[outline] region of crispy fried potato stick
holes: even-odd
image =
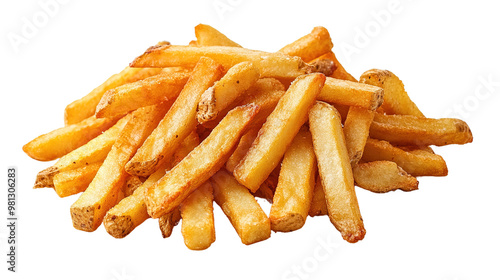
[[[354,167],[358,162],[361,158],[364,150],[365,143],[369,136],[370,131],[370,127],[372,123],[374,115],[374,111],[369,110],[359,107],[351,106],[348,112],[344,125],[344,132],[348,154],[350,159],[351,165]]]
[[[296,136],[287,150],[282,161],[278,184],[274,196],[269,216],[272,230],[286,232],[300,229],[304,224],[308,215],[313,195],[317,165],[311,135],[307,128],[303,126]]]
[[[23,151],[29,156],[34,159],[42,161],[50,161],[61,157],[82,146],[116,123],[117,119],[109,119],[105,118],[101,119],[92,116],[78,123],[60,128],[39,136],[23,146]]]
[[[214,183],[214,196],[215,200],[228,218],[238,234],[243,244],[248,245],[264,240],[270,237],[271,231],[269,219],[248,189],[238,183],[233,176],[224,170],[219,170],[211,179]]]
[[[222,76],[222,67],[209,58],[202,57],[193,71],[193,73],[170,109],[154,131],[146,140],[133,157],[125,167],[128,173],[133,175],[146,176],[155,172],[162,163],[170,158],[185,137],[191,133],[196,127],[197,123],[196,116],[197,106],[203,92],[211,86]]]
[[[85,231],[93,231],[97,229],[101,223],[107,211],[113,207],[118,201],[118,193],[123,185],[128,175],[124,170],[124,166],[160,121],[168,110],[171,104],[162,103],[155,105],[141,108],[135,111],[131,119],[127,124],[122,131],[95,177],[87,189],[71,207],[71,215],[73,222],[73,226],[77,229]]]
[[[385,193],[399,189],[405,191],[418,190],[418,180],[414,177],[410,175],[395,163],[390,161],[372,161],[374,162],[362,163],[353,167],[354,180],[355,180],[357,186],[370,191],[378,193]]]
[[[74,124],[79,122],[94,115],[96,107],[104,94],[108,90],[122,85],[140,80],[160,73],[163,70],[159,68],[133,68],[127,67],[119,73],[113,75],[102,84],[83,97],[67,105],[64,112],[65,124],[68,125]]]
[[[406,150],[393,146],[388,142],[369,138],[366,143],[362,159],[368,162],[385,160],[394,162],[407,172],[413,176],[446,176],[448,172],[446,163],[442,157],[426,150]]]
[[[259,132],[259,134],[246,155],[236,167],[234,170],[234,175],[238,182],[255,192],[278,164],[283,156],[287,148],[301,127],[306,122],[308,112],[322,87],[326,77],[322,74],[309,74],[297,78],[280,100],[274,110],[269,116]]]
[[[132,175],[128,177],[124,185],[124,196],[127,197],[133,194],[137,188],[139,188],[144,182],[147,178],[143,177],[140,177],[135,175]]]
[[[370,128],[370,137],[376,139],[385,140],[396,145],[409,145],[422,146],[433,145],[440,146],[452,144],[465,144],[473,141],[473,136],[468,124],[461,120],[449,118],[435,119],[405,115],[387,115],[376,113]]]
[[[251,105],[237,107],[229,112],[226,116],[202,143],[198,146],[185,158],[160,180],[155,184],[147,189],[146,200],[147,209],[151,217],[157,218],[171,211],[175,208],[193,191],[224,165],[234,149],[239,139],[244,132],[246,128],[258,111],[258,106]]]
[[[314,28],[310,33],[287,45],[278,51],[278,52],[286,54],[292,56],[297,56],[301,57],[304,61],[308,62],[328,52],[330,52],[333,46],[330,35],[327,29],[323,27],[319,26]]]
[[[311,204],[309,211],[309,216],[313,217],[315,216],[328,215],[328,213],[326,201],[322,183],[321,184],[321,179],[318,174],[316,179],[316,183],[314,189],[313,196]]]
[[[96,116],[99,118],[108,117],[124,114],[137,109],[141,107],[153,105],[161,102],[168,101],[173,102],[177,97],[188,80],[190,73],[185,70],[181,70],[173,73],[161,73],[136,82],[123,85],[106,91],[96,108]]]
[[[202,46],[222,46],[241,47],[240,45],[234,42],[228,38],[222,33],[211,26],[203,24],[198,24],[195,28],[195,35],[197,39],[197,45]]]
[[[97,162],[88,165],[65,171],[54,174],[53,183],[55,191],[59,197],[65,197],[85,191],[95,176],[98,170],[102,164],[102,162]]]
[[[335,66],[332,74],[328,76],[333,78],[355,82],[358,82],[356,78],[355,78],[345,70],[345,69],[340,63],[333,52],[329,52],[325,54],[321,56],[320,56],[312,61],[310,63],[314,65],[317,61],[328,60],[333,62]]]
[[[250,148],[252,144],[257,137],[260,128],[256,127],[248,130],[241,138],[236,149],[229,158],[225,165],[226,170],[232,174],[235,168],[239,163],[245,156]]]
[[[309,116],[309,124],[313,140],[314,148],[318,163],[318,168],[324,191],[330,220],[333,224],[340,232],[345,240],[352,243],[362,240],[365,234],[365,230],[354,188],[354,181],[341,124],[340,115],[334,107],[324,102],[317,102],[310,111]]]
[[[388,114],[411,115],[420,117],[424,117],[424,115],[410,98],[405,90],[403,82],[395,75],[391,72],[387,70],[372,69],[363,73],[360,78],[360,82],[363,83],[377,86],[384,89],[384,101],[381,106],[384,112]]]
[[[317,98],[318,100],[342,105],[362,107],[371,110],[375,110],[383,103],[384,90],[375,86],[343,80],[327,77],[323,88]]]

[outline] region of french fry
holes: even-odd
[[[318,174],[316,179],[316,183],[314,188],[313,195],[308,215],[312,217],[317,216],[328,215],[328,213],[326,201],[322,183],[321,184],[321,179]]]
[[[125,197],[127,197],[133,194],[137,188],[138,188],[142,185],[145,180],[144,177],[141,177],[134,175],[127,177],[125,184],[124,185],[124,193]]]
[[[66,106],[64,114],[65,124],[69,125],[78,123],[94,115],[96,107],[104,94],[108,90],[122,85],[140,80],[160,73],[162,69],[156,68],[133,68],[127,67],[119,73],[113,75],[102,84],[80,99],[74,101]]]
[[[124,166],[160,121],[170,107],[170,104],[161,103],[156,105],[141,108],[135,111],[131,119],[123,129],[101,167],[87,189],[71,207],[71,215],[73,222],[73,226],[77,229],[85,231],[95,231],[101,223],[107,211],[113,207],[118,201],[118,193],[123,185],[128,175],[124,170]]]
[[[363,73],[360,78],[360,82],[363,83],[377,86],[384,89],[384,101],[381,106],[384,112],[388,114],[411,115],[419,117],[424,117],[424,115],[410,98],[405,90],[403,82],[395,75],[391,72],[387,70],[372,69]]]
[[[325,76],[322,74],[310,74],[297,78],[280,100],[274,110],[269,116],[259,132],[259,134],[246,155],[236,167],[233,173],[238,182],[255,192],[278,164],[290,144],[302,125],[306,122],[309,109],[313,104],[325,81]]]
[[[318,94],[317,99],[325,102],[365,108],[371,110],[375,110],[383,103],[384,90],[375,86],[343,80],[327,77],[322,91]]]
[[[38,173],[34,187],[37,188],[54,187],[53,178],[55,174],[85,166],[97,162],[103,162],[123,128],[124,128],[131,116],[130,114],[121,119],[113,126],[100,135],[90,141],[86,144],[76,149],[62,157],[52,166]]]
[[[433,145],[440,146],[452,144],[465,144],[473,141],[473,136],[469,127],[463,120],[448,118],[438,119],[434,119],[409,115],[387,115],[376,113],[370,128],[370,137],[376,139],[385,140],[396,145],[409,145],[422,146]]]
[[[344,132],[348,154],[351,162],[351,166],[355,166],[361,158],[364,150],[365,143],[369,136],[370,131],[370,127],[372,123],[374,115],[373,111],[358,107],[351,106],[348,112],[344,125]]]
[[[257,137],[260,128],[256,127],[248,130],[241,138],[235,150],[229,158],[225,165],[226,170],[232,174],[235,168],[239,163],[245,156],[250,148],[253,142]]]
[[[147,189],[146,200],[147,210],[151,217],[157,218],[171,211],[175,208],[193,191],[223,166],[236,146],[237,142],[251,121],[258,111],[258,106],[251,105],[237,107],[229,112],[217,127],[213,129],[209,136],[185,158],[160,180],[155,184]]]
[[[333,78],[355,82],[358,82],[356,78],[355,78],[345,70],[345,69],[340,63],[333,52],[329,52],[311,61],[310,63],[314,65],[317,61],[326,60],[333,61],[334,65],[335,65],[334,70],[332,74],[328,76]]]
[[[250,62],[241,62],[230,68],[226,74],[218,81],[204,92],[201,96],[198,106],[197,117],[198,123],[202,124],[216,118],[219,113],[230,105],[234,101],[237,99],[259,79],[260,74],[259,70]]]
[[[448,172],[446,164],[442,157],[426,150],[408,150],[406,151],[400,148],[393,146],[388,142],[369,138],[366,143],[362,159],[368,162],[385,160],[394,162],[412,176],[446,176]]]
[[[234,42],[228,38],[223,34],[211,26],[203,24],[198,24],[195,28],[195,35],[197,39],[197,45],[202,46],[222,46],[241,47],[240,45]]]
[[[132,67],[170,67],[174,66],[189,67],[194,67],[200,57],[205,56],[211,58],[223,66],[226,72],[233,66],[241,62],[248,61],[253,63],[260,71],[262,77],[271,77],[294,78],[300,75],[310,73],[312,70],[311,66],[307,64],[298,57],[293,57],[278,53],[271,53],[246,49],[238,47],[218,46],[202,46],[198,47],[188,46],[159,46],[148,49],[143,55],[136,58],[130,65]]]
[[[330,35],[327,29],[323,27],[319,26],[318,27],[314,27],[312,31],[308,34],[289,44],[277,51],[291,56],[296,56],[301,57],[304,61],[308,62],[332,50],[333,44]]]
[[[224,170],[221,170],[212,176],[215,200],[228,218],[239,236],[243,244],[248,245],[264,240],[270,237],[271,231],[270,223],[269,219],[248,189],[238,183],[235,178]]]
[[[324,102],[316,102],[309,112],[309,125],[312,136],[314,149],[318,163],[318,168],[324,191],[330,220],[333,224],[340,232],[346,241],[353,243],[363,239],[365,231],[354,188],[354,181],[341,124],[340,115],[334,107]]]
[[[63,156],[85,144],[116,123],[116,119],[106,119],[108,118],[98,119],[93,116],[78,123],[63,127],[37,137],[33,140],[23,146],[23,151],[29,156],[34,159],[42,161],[49,161],[54,160]]]
[[[281,166],[278,184],[274,196],[269,216],[272,230],[285,232],[292,231],[299,229],[303,226],[307,218],[311,203],[315,184],[316,166],[316,162],[311,135],[305,125],[297,134],[285,154]]]
[[[179,207],[176,208],[170,212],[162,216],[158,219],[159,223],[160,230],[163,238],[167,238],[171,236],[173,229],[179,222],[181,218]]]
[[[410,175],[395,163],[390,161],[372,161],[374,162],[362,163],[353,167],[353,175],[357,186],[370,191],[378,193],[385,193],[399,189],[405,191],[412,191],[418,189],[418,180],[414,177]]]
[[[189,77],[189,72],[183,70],[175,73],[163,73],[141,80],[114,88],[106,91],[96,108],[96,117],[101,118],[105,117],[109,118],[113,116],[124,114],[142,107],[153,105],[161,102],[168,101],[173,102],[177,97],[186,83]]]
[[[65,197],[85,191],[95,176],[98,170],[102,164],[102,162],[97,162],[91,164],[74,169],[61,172],[54,174],[53,179],[53,183],[55,191],[59,197]]]
[[[183,236],[185,245],[192,250],[203,250],[208,248],[215,240],[215,233],[213,209],[213,188],[210,180],[204,183],[186,198],[180,205],[180,212],[182,219],[181,231]]]
[[[222,70],[220,65],[216,63],[210,58],[202,57],[193,72],[191,76],[172,106],[155,130],[149,136],[130,161],[125,166],[127,172],[134,175],[145,176],[152,174],[164,161],[169,160],[172,155],[183,140],[188,135],[196,128],[197,123],[196,116],[197,106],[203,92],[222,76]]]

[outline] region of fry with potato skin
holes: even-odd
[[[314,65],[317,61],[325,60],[329,60],[333,62],[335,66],[332,74],[327,76],[338,79],[351,81],[354,82],[358,82],[358,80],[348,73],[338,60],[335,55],[332,51],[329,52],[309,62]]]
[[[383,103],[384,90],[375,86],[343,80],[327,77],[322,91],[318,94],[317,99],[324,102],[365,108],[371,110],[375,110]]]
[[[351,106],[348,112],[344,125],[344,132],[348,154],[351,162],[351,166],[355,166],[361,158],[364,150],[365,143],[369,136],[370,131],[370,127],[372,123],[374,115],[374,111],[369,110],[359,107]]]
[[[442,157],[432,152],[420,149],[414,150],[406,150],[393,146],[388,142],[369,138],[366,143],[362,159],[368,162],[385,160],[394,162],[412,176],[447,176],[448,171],[446,163]]]
[[[317,216],[328,215],[328,213],[326,201],[322,183],[321,184],[321,179],[318,174],[315,183],[316,183],[314,188],[313,195],[308,215],[312,217]]]
[[[354,188],[354,181],[341,124],[340,115],[334,107],[324,102],[316,102],[309,112],[309,125],[313,140],[313,144],[318,163],[318,168],[324,191],[330,220],[335,227],[339,230],[345,240],[351,243],[354,243],[364,238],[365,232],[363,221],[360,212],[356,195]]]
[[[270,237],[271,231],[270,222],[267,216],[248,189],[237,182],[235,178],[224,170],[220,170],[210,178],[212,179],[214,191],[214,198],[216,202],[220,207],[228,218],[239,236],[243,244],[248,245],[264,240]]]
[[[91,164],[74,169],[61,172],[54,174],[53,181],[54,189],[59,197],[65,197],[85,191],[95,176],[98,170],[102,164],[102,162],[97,162]]]
[[[297,134],[285,154],[281,166],[278,184],[274,194],[273,201],[269,216],[272,230],[286,232],[300,229],[304,224],[308,215],[314,191],[316,171],[316,162],[311,135],[307,128],[304,125]]]
[[[321,26],[317,26],[319,27],[314,27],[312,31],[308,34],[289,44],[277,51],[291,56],[297,56],[301,57],[304,61],[308,62],[332,50],[333,44],[330,35],[327,29]]]
[[[248,152],[235,169],[233,173],[238,182],[255,192],[277,165],[283,156],[287,148],[299,130],[302,125],[306,122],[309,109],[313,104],[325,81],[325,76],[322,74],[309,74],[297,78],[280,100],[274,110],[269,116],[260,130],[258,135]]]
[[[132,175],[128,177],[124,185],[124,193],[125,197],[127,197],[133,194],[135,191],[137,189],[142,185],[147,178],[143,177],[141,177],[134,175]]]
[[[473,136],[468,124],[461,120],[450,118],[434,119],[409,115],[387,115],[376,113],[370,128],[370,137],[373,138],[387,141],[395,145],[409,145],[422,146],[433,145],[440,146],[452,144],[465,144],[473,141]]]
[[[224,46],[241,47],[240,45],[234,42],[227,37],[219,31],[211,26],[203,24],[198,24],[195,28],[195,35],[197,39],[197,46]]]
[[[124,114],[142,107],[153,105],[161,102],[168,101],[173,102],[177,97],[188,80],[190,73],[185,70],[181,70],[173,73],[163,73],[141,80],[114,88],[106,91],[96,108],[96,117],[101,118],[114,116]]]
[[[217,81],[222,75],[222,67],[209,58],[202,57],[197,65],[188,81],[166,115],[129,162],[125,166],[127,173],[146,177],[156,171],[158,166],[170,158],[185,137],[191,133],[196,128],[197,122],[196,118],[197,106],[203,92]]]
[[[63,127],[37,137],[23,146],[23,151],[32,158],[41,161],[49,161],[57,159],[82,146],[116,123],[117,119],[109,119],[105,118],[99,119],[93,116],[78,123]]]
[[[74,101],[66,106],[64,114],[65,124],[68,125],[74,124],[79,122],[94,115],[96,107],[104,94],[108,90],[122,85],[140,80],[160,73],[162,70],[158,68],[130,68],[128,66],[119,73],[113,75],[102,84],[80,99]]]
[[[224,165],[230,155],[236,146],[237,142],[247,127],[258,111],[258,106],[253,105],[239,106],[230,111],[217,127],[213,129],[209,136],[159,181],[155,184],[147,189],[146,202],[148,212],[152,218],[157,218],[171,211],[175,208],[193,191]]]
[[[369,191],[379,193],[384,193],[397,190],[398,189],[405,191],[412,191],[418,189],[418,180],[414,177],[410,175],[395,163],[390,161],[372,161],[374,162],[362,163],[353,167],[353,173],[356,184],[358,186]]]
[[[141,108],[135,111],[131,119],[122,131],[95,177],[87,189],[71,207],[71,215],[73,222],[73,226],[77,229],[85,231],[95,231],[101,223],[107,211],[115,205],[118,201],[118,194],[128,175],[124,170],[124,166],[160,121],[170,106],[170,104],[161,103],[156,105]]]

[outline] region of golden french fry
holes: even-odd
[[[251,105],[237,107],[229,112],[226,116],[204,141],[199,145],[185,158],[180,162],[158,182],[147,189],[146,202],[148,212],[152,218],[157,218],[171,211],[175,208],[193,191],[224,165],[234,149],[239,139],[244,132],[246,128],[258,111],[258,106]]]
[[[53,184],[55,191],[59,197],[65,197],[85,191],[95,176],[98,170],[102,164],[102,162],[97,162],[91,164],[74,169],[56,173],[53,177]]]
[[[133,113],[131,119],[126,125],[122,131],[95,177],[86,190],[71,207],[71,215],[73,222],[73,226],[77,229],[85,231],[95,231],[101,223],[107,211],[113,207],[118,201],[118,193],[123,185],[128,175],[124,169],[125,163],[129,160],[146,138],[153,130],[168,110],[171,104],[160,103],[156,105],[140,108]]]
[[[116,123],[116,119],[106,119],[108,118],[97,119],[96,117],[92,116],[78,123],[63,127],[37,137],[33,140],[23,146],[23,151],[29,156],[34,159],[42,161],[50,161],[61,157],[85,144]]]
[[[84,145],[76,149],[62,157],[52,166],[38,173],[34,187],[35,188],[54,187],[53,180],[54,175],[60,172],[71,170],[97,162],[103,162],[120,133],[132,115],[127,115],[121,119],[113,126],[100,135],[90,141]]]
[[[345,69],[340,63],[333,52],[329,52],[311,61],[310,63],[314,65],[317,61],[327,60],[332,61],[335,66],[332,74],[327,76],[338,79],[351,81],[354,82],[358,82],[356,78],[355,78],[345,70]]]
[[[348,154],[350,159],[351,165],[355,166],[361,158],[364,150],[365,143],[369,136],[370,132],[370,127],[372,123],[374,115],[373,111],[358,107],[351,106],[346,117],[344,125],[344,132]]]
[[[370,191],[378,193],[384,193],[400,189],[404,191],[410,191],[418,189],[418,180],[414,177],[410,175],[394,162],[388,161],[372,161],[374,162],[362,163],[353,167],[353,175],[357,186]]]
[[[272,230],[286,232],[300,229],[304,224],[308,215],[312,199],[315,184],[316,168],[316,162],[311,135],[305,125],[297,134],[285,154],[281,166],[277,188],[274,193],[274,197],[269,216]]]
[[[223,34],[211,26],[203,24],[198,24],[195,28],[195,35],[197,39],[197,45],[202,46],[224,46],[241,47],[240,45],[234,42],[228,38]]]
[[[407,172],[413,176],[446,176],[448,172],[446,163],[442,157],[426,150],[406,150],[393,146],[388,142],[369,138],[366,143],[362,159],[368,162],[385,160],[394,162]]]
[[[248,189],[238,183],[235,178],[224,170],[221,170],[212,176],[215,200],[228,218],[238,234],[243,244],[248,245],[264,240],[270,237],[271,231],[270,223],[269,219]]]
[[[173,229],[179,222],[181,218],[179,207],[176,208],[170,212],[162,216],[158,219],[159,223],[160,230],[163,238],[167,238],[171,236]]]
[[[346,241],[353,243],[363,239],[365,232],[363,221],[360,212],[356,195],[354,188],[354,181],[341,124],[340,115],[334,107],[324,102],[316,102],[309,112],[309,124],[313,140],[314,148],[318,163],[318,168],[324,191],[330,220],[333,224],[340,232]]]
[[[253,142],[257,137],[260,128],[256,127],[248,130],[241,138],[235,150],[231,155],[225,165],[226,170],[233,174],[235,168],[239,163],[245,156],[250,148]]]
[[[301,57],[304,61],[308,62],[328,52],[330,52],[333,46],[330,35],[327,29],[323,27],[319,26],[318,27],[314,27],[312,31],[308,34],[289,44],[278,51],[291,56],[297,56]]]
[[[313,197],[312,199],[310,208],[308,213],[311,217],[324,215],[328,215],[328,213],[326,201],[322,183],[321,184],[321,179],[318,174],[316,179],[316,183],[314,188]]]
[[[145,179],[144,177],[141,177],[134,175],[127,177],[125,184],[124,185],[124,193],[125,197],[127,197],[133,194],[137,188],[138,188],[144,183]]]
[[[403,82],[395,75],[391,72],[387,70],[372,69],[363,73],[360,78],[360,82],[363,83],[377,86],[384,89],[384,101],[381,106],[384,112],[388,114],[411,115],[420,117],[424,117],[424,115],[410,98],[405,90]]]
[[[154,131],[148,137],[144,143],[130,161],[126,164],[125,168],[129,174],[144,176],[152,174],[165,161],[169,160],[172,155],[183,140],[188,135],[196,128],[197,123],[196,116],[197,106],[203,92],[222,76],[222,70],[220,65],[216,63],[210,58],[202,57],[193,71],[193,73],[170,109]]]
[[[452,144],[465,144],[473,141],[473,136],[471,131],[466,122],[456,119],[448,118],[438,119],[434,119],[409,115],[387,115],[376,113],[370,128],[370,137],[376,139],[385,140],[396,145],[409,145],[422,146],[433,145],[440,146]]]
[[[218,81],[204,92],[201,96],[198,106],[197,117],[198,123],[202,124],[216,118],[218,114],[230,105],[231,103],[237,99],[259,79],[260,74],[259,69],[254,66],[251,62],[241,62],[230,68],[226,74]]]
[[[361,107],[371,110],[375,110],[383,103],[384,90],[375,86],[343,80],[327,77],[322,91],[318,95],[316,99],[330,103]]]
[[[181,71],[173,73],[163,73],[141,80],[114,88],[106,91],[96,108],[96,117],[101,118],[114,116],[124,114],[142,107],[153,105],[161,102],[168,101],[173,102],[177,97],[188,80],[190,73],[182,69]]]
[[[255,192],[278,164],[290,144],[302,125],[306,122],[308,112],[314,102],[324,83],[326,77],[322,74],[309,74],[297,78],[280,100],[274,110],[269,116],[259,132],[259,134],[246,155],[236,167],[233,172],[236,179],[243,185]]]
[[[189,46],[159,46],[150,48],[142,55],[136,58],[130,65],[132,67],[169,67],[173,66],[190,67],[194,67],[200,57],[205,56],[211,58],[223,66],[226,71],[233,66],[241,62],[248,61],[253,63],[260,71],[262,77],[273,77],[294,78],[300,75],[309,73],[313,69],[298,57],[293,57],[279,53],[271,53],[246,49],[238,47],[218,46],[201,46],[197,47]]]
[[[187,247],[192,250],[203,250],[208,248],[215,240],[215,233],[213,209],[213,188],[211,182],[207,181],[187,197],[180,205],[180,212],[182,219],[181,231],[184,238],[184,242]]]
[[[133,68],[127,67],[119,73],[113,75],[102,84],[83,97],[67,105],[64,112],[65,124],[68,125],[75,124],[94,115],[96,107],[104,94],[108,90],[122,85],[140,80],[161,73],[161,68]]]

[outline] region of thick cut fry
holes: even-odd
[[[188,135],[195,129],[197,124],[196,113],[198,103],[203,92],[222,76],[222,67],[209,58],[202,57],[197,65],[188,81],[170,109],[158,126],[139,149],[132,159],[128,162],[125,168],[129,174],[144,176],[150,175],[157,170],[157,167],[170,158],[182,141]]]
[[[248,245],[264,240],[270,237],[271,231],[269,219],[264,212],[251,193],[243,186],[238,183],[233,176],[224,170],[219,170],[212,178],[214,190],[214,197],[216,201],[230,221],[240,238],[243,244]]]
[[[65,108],[64,116],[66,125],[74,124],[79,122],[94,115],[96,107],[106,91],[119,86],[146,78],[160,73],[162,69],[156,68],[133,68],[127,67],[119,73],[113,75],[102,84],[80,99],[74,101]]]
[[[124,193],[125,197],[127,197],[133,194],[137,188],[138,188],[142,185],[145,180],[144,177],[141,177],[134,175],[128,177],[124,185]]]
[[[218,114],[230,105],[234,101],[237,99],[259,79],[260,74],[259,70],[250,62],[242,62],[230,68],[226,74],[218,81],[204,92],[201,96],[198,106],[197,117],[198,123],[202,124],[216,118]]]
[[[107,211],[118,202],[118,193],[123,185],[128,175],[124,170],[124,166],[156,126],[169,108],[169,104],[162,103],[155,105],[141,108],[134,112],[132,118],[122,131],[95,177],[87,189],[71,207],[71,214],[73,222],[73,226],[77,229],[85,231],[95,231],[101,223]]]
[[[433,145],[440,146],[452,144],[465,144],[473,141],[473,136],[470,129],[466,123],[458,119],[447,118],[439,119],[434,119],[422,117],[418,117],[409,115],[387,115],[376,113],[370,128],[370,137],[376,139],[385,140],[396,145],[409,145],[422,146]]]
[[[283,96],[274,110],[269,116],[259,132],[259,134],[246,155],[236,167],[234,170],[234,175],[238,182],[255,192],[278,164],[290,144],[302,125],[306,122],[308,112],[315,100],[325,81],[325,76],[322,74],[311,74],[298,77]]]
[[[152,218],[157,218],[171,211],[175,208],[193,191],[224,165],[234,149],[239,139],[244,132],[246,128],[258,111],[258,106],[252,105],[238,107],[229,112],[226,116],[202,143],[198,146],[185,158],[179,163],[157,183],[147,189],[146,201],[148,212]]]
[[[159,46],[148,49],[145,53],[134,60],[130,65],[132,67],[169,67],[173,66],[190,67],[194,67],[200,57],[205,56],[211,58],[223,66],[226,71],[233,66],[241,62],[248,61],[253,63],[260,71],[262,77],[271,77],[294,78],[300,75],[310,73],[313,68],[298,57],[294,57],[278,53],[271,53],[246,49],[238,47],[218,46],[203,46],[199,47],[185,46]]]
[[[197,45],[202,46],[222,46],[241,47],[240,45],[234,42],[228,38],[223,34],[211,26],[203,24],[198,24],[195,28],[195,35],[197,39]]]
[[[368,162],[385,160],[394,162],[407,172],[413,176],[446,176],[448,172],[446,163],[442,157],[426,150],[408,150],[406,151],[400,148],[393,146],[388,142],[369,138],[366,143],[362,159]]]
[[[245,156],[250,148],[252,144],[257,137],[260,128],[256,127],[255,128],[249,129],[241,138],[236,149],[229,158],[225,165],[226,170],[233,174],[235,168],[239,163]]]
[[[308,215],[312,199],[315,184],[316,168],[316,162],[311,135],[306,126],[304,126],[295,137],[285,154],[282,163],[277,187],[274,196],[269,216],[272,230],[286,232],[300,229],[304,224]]]
[[[353,167],[353,174],[357,186],[370,191],[378,193],[385,193],[399,189],[405,191],[418,190],[418,180],[414,177],[410,175],[395,163],[390,161],[373,161],[375,162],[362,163]]]
[[[180,212],[182,219],[181,231],[183,236],[185,245],[192,250],[203,250],[208,248],[215,240],[215,233],[213,209],[213,188],[211,182],[207,181],[187,197],[180,206]]]
[[[50,161],[61,157],[85,144],[113,125],[117,119],[109,119],[105,118],[99,119],[93,116],[76,124],[63,127],[42,135],[36,138],[23,146],[23,151],[29,156],[34,159],[42,161]]]
[[[403,82],[395,75],[391,72],[387,70],[372,69],[363,73],[360,78],[360,82],[363,83],[377,86],[384,89],[384,101],[381,106],[384,112],[388,114],[411,115],[420,117],[424,117],[424,115],[410,98],[405,90]]]
[[[369,110],[359,107],[351,106],[348,112],[344,125],[344,132],[348,154],[350,159],[351,165],[355,166],[361,158],[364,150],[365,143],[369,136],[370,130],[370,126],[372,122],[374,115],[374,111]]]
[[[97,162],[103,162],[117,138],[124,127],[127,123],[131,116],[130,114],[121,119],[112,127],[86,144],[76,149],[62,157],[52,166],[38,173],[34,187],[35,188],[54,187],[53,180],[54,175],[60,172],[71,170]]]
[[[171,236],[173,229],[179,222],[181,218],[179,207],[177,207],[172,211],[162,216],[158,219],[159,223],[160,230],[163,238],[167,238]]]
[[[363,221],[360,212],[356,195],[354,188],[354,181],[341,124],[340,115],[334,107],[324,102],[317,102],[312,108],[309,114],[309,123],[314,145],[314,149],[318,163],[318,168],[324,191],[330,220],[333,224],[340,232],[346,241],[353,243],[363,239],[365,232]]]
[[[327,77],[323,88],[317,97],[317,100],[338,104],[365,108],[371,110],[375,110],[383,103],[384,90],[375,86],[343,80]]]
[[[173,102],[177,97],[186,83],[189,77],[189,72],[183,70],[173,73],[162,73],[136,82],[123,85],[107,91],[103,96],[96,108],[96,116],[99,118],[108,117],[124,114],[142,107],[153,105],[161,102],[168,101]]]
[[[310,63],[314,65],[317,61],[326,60],[334,61],[333,62],[335,66],[332,74],[328,76],[333,78],[355,82],[358,82],[356,78],[355,78],[345,70],[345,69],[340,63],[333,52],[329,52],[310,62]]]
[[[279,50],[279,52],[292,56],[297,56],[301,57],[304,61],[308,62],[328,52],[330,52],[333,46],[330,35],[327,29],[320,26],[316,27],[308,34],[291,43]]]
[[[98,170],[102,164],[102,162],[97,162],[85,166],[70,170],[60,172],[54,175],[53,179],[53,183],[55,191],[59,197],[65,197],[85,191],[95,176]]]
[[[318,174],[316,181],[316,182],[313,194],[313,196],[311,204],[309,211],[309,216],[313,217],[315,216],[328,215],[328,213],[326,201],[322,183],[321,184],[321,179]]]

